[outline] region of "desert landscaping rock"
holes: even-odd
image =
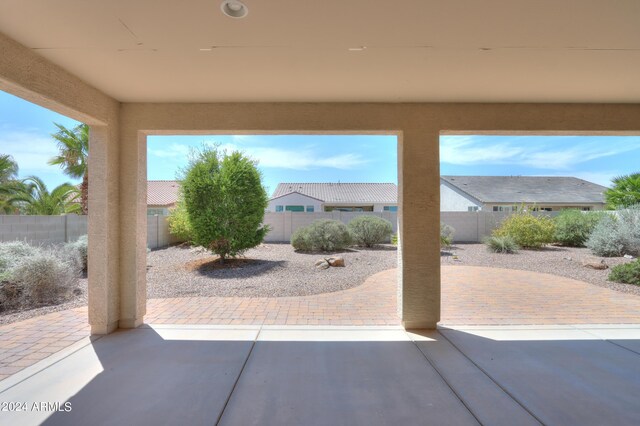
[[[600,270],[608,269],[608,265],[606,263],[604,259],[602,259],[594,257],[587,257],[582,260],[582,265],[585,267]]]
[[[316,261],[315,265],[316,269],[323,270],[327,269],[331,266],[327,260],[323,259]]]
[[[345,267],[345,261],[343,257],[331,257],[327,259],[327,261],[331,267]]]
[[[521,250],[515,254],[501,254],[489,252],[484,244],[457,244],[450,249],[441,251],[441,264],[481,266],[510,269],[526,270],[556,275],[574,279],[618,291],[640,295],[640,286],[612,282],[607,279],[610,271],[585,268],[580,260],[587,257],[593,257],[592,252],[586,248],[580,248],[549,246],[540,250]],[[632,260],[621,257],[606,258],[606,262],[610,268],[619,264],[628,263]]]

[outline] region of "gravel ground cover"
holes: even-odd
[[[209,253],[196,253],[188,247],[178,246],[152,252],[148,257],[147,290],[148,298],[212,296],[271,297],[302,296],[339,291],[358,286],[364,282],[366,278],[378,272],[397,267],[397,252],[394,246],[386,245],[371,249],[354,249],[332,254],[318,254],[298,253],[288,244],[264,244],[246,252],[243,260],[223,268],[217,263],[211,263],[216,258]],[[324,270],[317,270],[314,265],[317,260],[332,255],[340,256],[345,259],[346,267],[334,267]]]
[[[524,270],[552,274],[574,279],[618,291],[640,295],[640,287],[632,285],[612,282],[607,280],[612,266],[633,261],[622,257],[610,258],[603,258],[610,269],[598,270],[588,268],[582,265],[582,260],[588,257],[593,258],[594,256],[588,248],[578,248],[549,246],[540,250],[521,250],[515,254],[501,254],[489,252],[485,244],[455,244],[452,248],[441,252],[441,264],[480,266]]]

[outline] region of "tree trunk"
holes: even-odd
[[[81,202],[82,214],[87,215],[88,213],[88,191],[89,187],[88,176],[88,170],[83,176],[83,177],[80,190],[81,190]]]

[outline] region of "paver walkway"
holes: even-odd
[[[614,291],[562,277],[525,271],[466,266],[442,266],[442,324],[451,325],[601,324],[640,323],[640,297]],[[193,298],[152,299],[148,301],[146,322],[153,324],[282,325],[400,325],[396,307],[397,270],[389,270],[374,275],[359,287],[333,293],[302,297],[270,298],[209,297]],[[75,308],[0,327],[0,380],[35,363],[89,335],[86,308]]]

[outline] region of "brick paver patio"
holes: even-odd
[[[640,297],[557,276],[526,271],[456,265],[442,267],[442,325],[600,324],[640,323]],[[146,322],[158,324],[301,325],[400,325],[396,309],[397,270],[388,270],[372,276],[362,286],[339,292],[303,297],[269,298],[208,297],[190,298],[152,299],[148,301]],[[0,327],[0,380],[5,378],[35,363],[89,335],[86,308],[77,308],[46,315]]]

